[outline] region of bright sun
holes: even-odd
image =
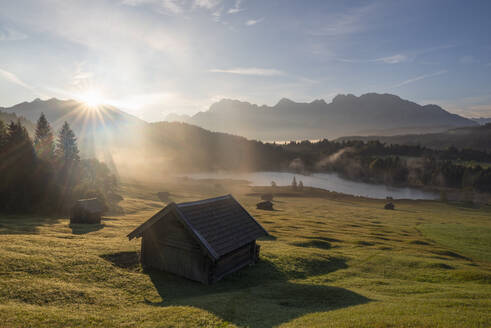
[[[80,95],[78,98],[88,107],[93,108],[100,106],[104,104],[104,100],[101,94],[95,90],[88,90]]]

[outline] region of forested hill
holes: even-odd
[[[162,168],[171,168],[175,170],[184,172],[201,171],[237,170],[249,171],[287,169],[290,163],[296,156],[279,145],[268,144],[238,136],[216,132],[212,132],[190,124],[175,122],[159,122],[157,123],[149,123],[144,134],[146,158],[150,158],[154,155],[162,154]]]
[[[308,103],[299,103],[283,98],[274,106],[259,106],[245,102],[224,99],[212,105],[208,111],[198,113],[191,117],[170,115],[168,120],[182,121],[203,127],[209,130],[238,134],[250,138],[271,141],[297,140],[331,138],[349,135],[392,135],[404,133],[438,132],[457,127],[478,125],[474,121],[448,112],[436,105],[428,105],[422,106],[394,95],[370,93],[357,97],[350,94],[336,96],[331,103],[327,103],[323,100],[318,100]]]
[[[472,149],[486,151],[491,151],[491,123],[482,126],[459,128],[449,130],[445,132],[426,134],[414,134],[390,136],[356,136],[344,137],[337,139],[338,141],[353,140],[360,140],[364,141],[375,140],[388,144],[415,145],[419,145],[435,149],[445,149],[453,146],[460,149]]]
[[[26,129],[31,133],[31,135],[34,130],[34,125],[31,121],[27,119],[22,116],[18,116],[14,113],[12,113],[4,112],[0,110],[0,121],[4,121],[4,124],[8,124],[11,122],[16,122],[20,119],[21,124],[26,127]]]

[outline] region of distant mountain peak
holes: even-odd
[[[327,105],[327,104],[324,99],[316,99],[312,101],[311,104],[318,105]]]
[[[368,93],[358,96],[351,94],[340,94],[334,97],[331,103],[327,103],[322,99],[317,99],[310,102],[296,102],[286,98],[282,98],[273,106],[262,106],[229,99],[213,104],[208,111],[201,112],[191,117],[187,122],[211,130],[242,135],[251,138],[256,138],[266,140],[276,140],[329,138],[353,134],[363,134],[382,133],[395,134],[400,131],[438,131],[448,128],[477,125],[477,123],[463,117],[448,112],[436,105],[422,106],[416,103],[391,94]]]
[[[355,101],[359,98],[352,94],[338,94],[333,98],[332,103],[338,103],[350,101]]]
[[[276,107],[288,105],[291,105],[296,104],[295,102],[287,98],[283,97],[284,98],[281,98],[275,106]]]

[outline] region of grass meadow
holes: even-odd
[[[106,216],[101,225],[69,225],[67,217],[0,216],[0,327],[313,327],[491,327],[491,206],[475,207],[431,201],[395,201],[396,210],[383,210],[384,201],[347,196],[307,188],[302,192],[290,192],[284,188],[277,188],[273,211],[262,211],[255,208],[259,193],[270,188],[251,188],[239,183],[183,179],[146,183],[124,180],[121,187],[123,215]],[[214,285],[206,286],[163,272],[141,270],[138,260],[141,239],[128,241],[126,235],[165,205],[156,196],[157,191],[170,191],[173,200],[179,202],[232,193],[270,233],[271,237],[260,240],[261,258],[258,264],[235,273]]]

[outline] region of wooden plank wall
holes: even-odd
[[[208,277],[209,259],[202,250],[200,246],[173,214],[170,214],[161,220],[152,227],[144,232],[142,241],[144,250],[143,259],[145,265],[157,269],[169,272],[194,280],[206,283],[208,282]]]

